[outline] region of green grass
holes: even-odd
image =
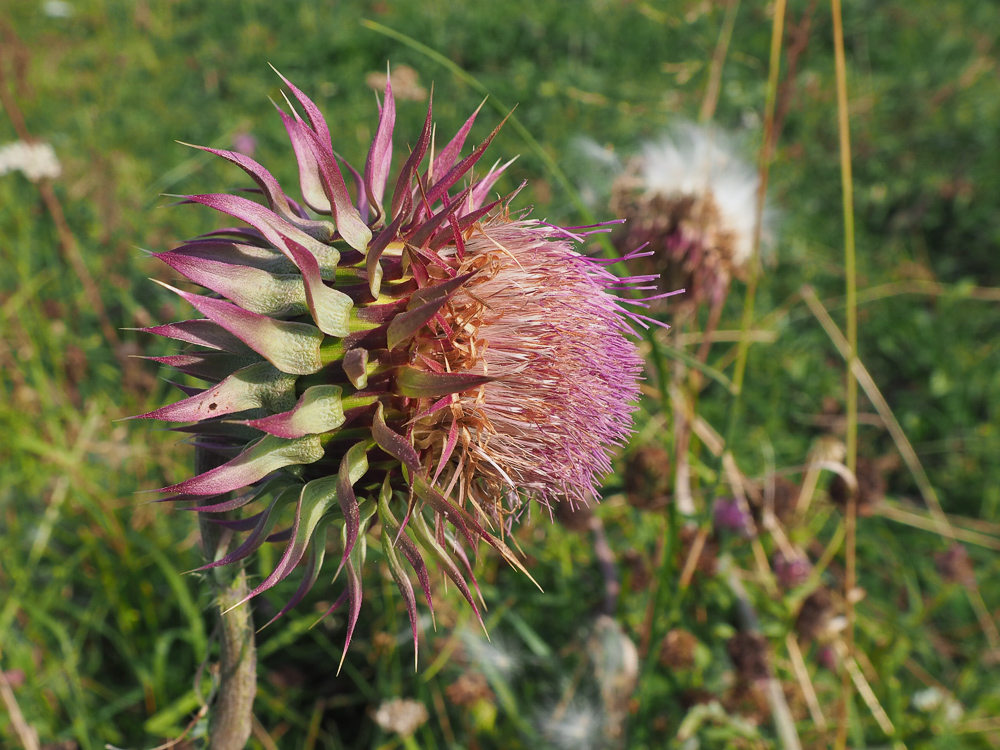
[[[71,19],[47,18],[40,3],[7,1],[0,67],[30,132],[52,143],[64,167],[54,191],[105,307],[104,319],[88,298],[39,189],[19,174],[0,175],[0,664],[24,720],[45,744],[72,740],[81,748],[151,748],[183,732],[213,680],[205,659],[216,652],[207,581],[186,572],[200,565],[196,518],[136,494],[188,476],[192,449],[151,424],[116,421],[174,398],[155,366],[127,355],[165,355],[170,345],[125,329],[182,319],[184,309],[147,277],[172,278],[144,254],[218,226],[215,215],[195,207],[167,207],[161,193],[216,192],[242,186],[241,173],[174,140],[227,148],[238,131],[256,136],[259,159],[285,184],[297,184],[294,161],[270,99],[281,100],[270,62],[314,98],[327,115],[339,152],[360,165],[376,123],[375,99],[364,74],[406,64],[434,85],[435,117],[446,131],[457,127],[482,98],[477,89],[423,53],[361,23],[368,18],[437,50],[506,105],[576,187],[590,172],[572,146],[584,134],[625,154],[671,125],[697,117],[725,8],[698,3],[586,2],[570,13],[558,3],[390,2],[221,3],[78,1]],[[844,20],[851,119],[859,291],[859,353],[911,443],[947,513],[963,517],[994,544],[1000,537],[1000,355],[997,299],[1000,183],[995,137],[1000,121],[996,50],[1000,13],[992,2],[893,2],[848,5]],[[590,540],[536,514],[515,535],[544,594],[485,550],[478,565],[494,651],[487,651],[455,592],[440,590],[436,631],[424,628],[420,671],[414,675],[405,612],[375,548],[371,550],[362,620],[340,676],[344,615],[311,626],[340,589],[320,591],[260,636],[259,729],[250,746],[292,748],[401,747],[371,721],[379,702],[399,695],[423,701],[432,717],[414,738],[419,747],[535,748],[552,745],[540,728],[546,717],[602,699],[594,663],[615,647],[595,640],[593,622],[603,589]],[[845,326],[843,239],[832,28],[828,6],[795,0],[787,12],[786,40],[812,22],[792,81],[785,48],[778,93],[780,131],[770,177],[770,201],[778,208],[776,264],[763,268],[752,327],[774,337],[751,346],[732,453],[749,478],[802,467],[816,442],[832,431],[815,417],[843,413],[846,366],[799,291],[810,283],[842,330]],[[684,564],[671,514],[636,510],[625,502],[620,476],[613,476],[599,511],[625,587],[615,617],[625,635],[641,643],[652,595],[641,579],[666,539],[662,608],[652,611],[654,634],[682,628],[697,637],[696,667],[669,669],[650,658],[625,713],[627,748],[681,747],[678,731],[696,733],[704,747],[770,747],[778,741],[770,719],[748,725],[731,705],[717,717],[690,707],[695,690],[726,697],[734,677],[725,644],[739,622],[726,570],[738,572],[761,622],[806,748],[831,744],[842,678],[821,665],[820,648],[804,647],[805,666],[830,726],[823,732],[807,712],[785,641],[804,590],[775,595],[740,538],[721,538],[719,574],[696,573],[683,592],[676,583]],[[861,692],[851,689],[848,739],[853,747],[986,748],[1000,743],[1000,694],[995,661],[966,588],[943,579],[933,560],[948,540],[878,514],[858,520],[857,646],[862,673],[895,732],[888,739]],[[743,132],[751,160],[760,142],[772,21],[759,3],[742,3],[726,60],[716,123]],[[574,199],[516,128],[506,127],[490,147],[493,159],[522,154],[498,189],[531,180],[518,202],[551,221],[580,223]],[[926,513],[918,483],[863,394],[858,454],[889,461],[889,504]],[[804,522],[788,532],[816,560],[843,524],[842,514],[825,498],[826,473]],[[987,610],[1000,608],[1000,556],[984,545],[967,545]],[[670,414],[651,395],[638,414],[637,445],[670,442]],[[458,707],[445,690],[477,662],[492,696]],[[913,695],[938,684],[965,708],[958,720],[914,707]],[[711,381],[697,402],[700,416],[722,433],[731,397]],[[399,102],[397,155],[420,129],[425,103]],[[690,455],[697,489],[704,493],[720,479],[718,462],[703,445]],[[292,591],[288,583],[255,602],[255,618],[265,623]],[[735,284],[719,329],[738,329],[745,288]],[[7,702],[0,714],[0,744],[19,747],[21,742]],[[909,281],[935,282],[934,292],[864,291]],[[265,576],[276,558],[270,548],[249,563],[251,581]],[[819,573],[826,585],[843,587],[843,554]],[[733,377],[727,344],[715,345],[709,363]],[[472,135],[484,138],[500,117],[486,108]],[[13,119],[0,116],[0,144],[18,138]],[[104,341],[102,321],[117,330],[118,351]]]

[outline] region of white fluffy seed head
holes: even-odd
[[[711,199],[716,205],[722,225],[733,236],[732,263],[735,268],[742,267],[751,257],[757,209],[758,176],[755,170],[738,156],[731,140],[716,129],[688,125],[679,128],[673,137],[665,137],[657,142],[645,144],[638,160],[638,172],[646,195],[675,196],[691,196]]]
[[[544,738],[557,750],[595,750],[606,745],[605,720],[603,710],[600,704],[574,698],[565,708],[561,706],[539,719],[539,728]]]

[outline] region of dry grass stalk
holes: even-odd
[[[39,750],[38,736],[36,730],[28,724],[24,717],[4,671],[0,668],[0,698],[6,708],[16,735],[26,750]]]
[[[834,643],[835,648],[845,667],[846,672],[874,718],[886,736],[891,737],[895,735],[895,728],[876,696],[870,684],[863,673],[854,657],[849,653],[847,644],[841,639],[837,639]]]

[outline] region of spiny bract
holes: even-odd
[[[504,164],[459,187],[497,132],[460,159],[475,113],[443,149],[434,153],[430,107],[421,133],[400,172],[390,202],[382,201],[390,170],[395,109],[390,83],[386,87],[375,137],[362,175],[334,154],[327,124],[312,100],[283,78],[306,115],[279,110],[296,154],[305,208],[286,195],[273,176],[254,160],[239,153],[204,148],[240,167],[256,182],[263,204],[235,194],[188,195],[184,201],[212,207],[250,226],[215,231],[156,256],[208,293],[174,291],[205,317],[143,329],[190,345],[182,354],[154,359],[208,383],[206,389],[183,388],[188,398],[140,416],[190,424],[200,449],[221,455],[220,466],[162,490],[206,513],[222,513],[255,503],[260,512],[239,521],[219,521],[250,534],[236,550],[206,568],[243,560],[267,540],[288,542],[276,567],[247,598],[273,587],[301,564],[302,583],[278,617],[300,601],[318,579],[331,532],[339,536],[340,569],[346,571],[347,587],[333,607],[348,602],[348,645],[361,605],[361,574],[369,528],[380,524],[382,548],[417,635],[416,603],[407,563],[432,609],[427,554],[478,613],[468,582],[475,583],[467,552],[483,539],[515,567],[524,569],[502,539],[505,522],[529,500],[583,502],[609,464],[607,450],[628,435],[641,362],[627,336],[629,317],[608,290],[637,284],[641,279],[620,279],[573,249],[583,235],[510,213],[510,197],[486,203]],[[275,532],[279,520],[294,513],[290,528]],[[352,200],[342,168],[353,182]]]

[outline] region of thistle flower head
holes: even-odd
[[[834,612],[834,604],[830,590],[824,587],[820,587],[804,599],[796,617],[795,628],[801,638],[807,641],[816,640],[827,631]]]
[[[443,148],[434,148],[431,109],[387,199],[395,113],[391,84],[387,82],[376,132],[363,171],[355,170],[334,153],[327,123],[309,97],[285,80],[298,105],[280,111],[297,159],[303,204],[292,199],[262,165],[240,153],[203,148],[242,168],[256,183],[259,202],[238,194],[187,195],[184,202],[211,207],[250,226],[221,229],[156,256],[206,292],[196,293],[170,288],[195,308],[202,317],[143,329],[188,344],[185,352],[157,360],[205,382],[205,388],[183,388],[188,398],[140,416],[188,424],[201,449],[219,453],[221,466],[161,490],[207,514],[254,506],[256,513],[227,525],[250,532],[241,547],[207,567],[239,561],[269,539],[288,542],[275,570],[249,596],[268,590],[302,564],[302,584],[279,616],[299,601],[319,578],[330,533],[338,534],[347,587],[334,607],[348,602],[348,644],[361,605],[361,572],[370,527],[380,526],[382,550],[418,632],[411,570],[431,607],[427,555],[476,609],[468,552],[484,540],[514,566],[524,569],[502,539],[505,524],[526,501],[583,500],[609,466],[608,450],[628,435],[640,361],[628,338],[628,318],[608,289],[629,285],[574,249],[587,230],[569,231],[512,212],[509,197],[487,202],[492,187],[507,165],[496,165],[475,177],[472,171],[497,131],[465,157],[460,156],[475,113]]]
[[[736,497],[716,498],[713,504],[713,522],[716,529],[734,532],[746,537],[752,536],[754,527],[753,520],[743,504]]]
[[[781,551],[776,552],[772,560],[772,566],[779,585],[786,589],[790,589],[800,585],[808,579],[813,569],[811,563],[806,555],[797,550],[791,550],[787,555]]]
[[[759,179],[755,171],[737,156],[732,145],[724,135],[716,130],[691,125],[679,129],[673,137],[645,145],[641,153],[630,161],[612,189],[612,210],[628,219],[625,232],[618,235],[618,242],[626,252],[647,245],[651,254],[650,266],[659,272],[663,289],[684,287],[687,293],[683,299],[694,305],[704,300],[714,304],[720,302],[728,290],[731,279],[742,275],[753,253]]]

